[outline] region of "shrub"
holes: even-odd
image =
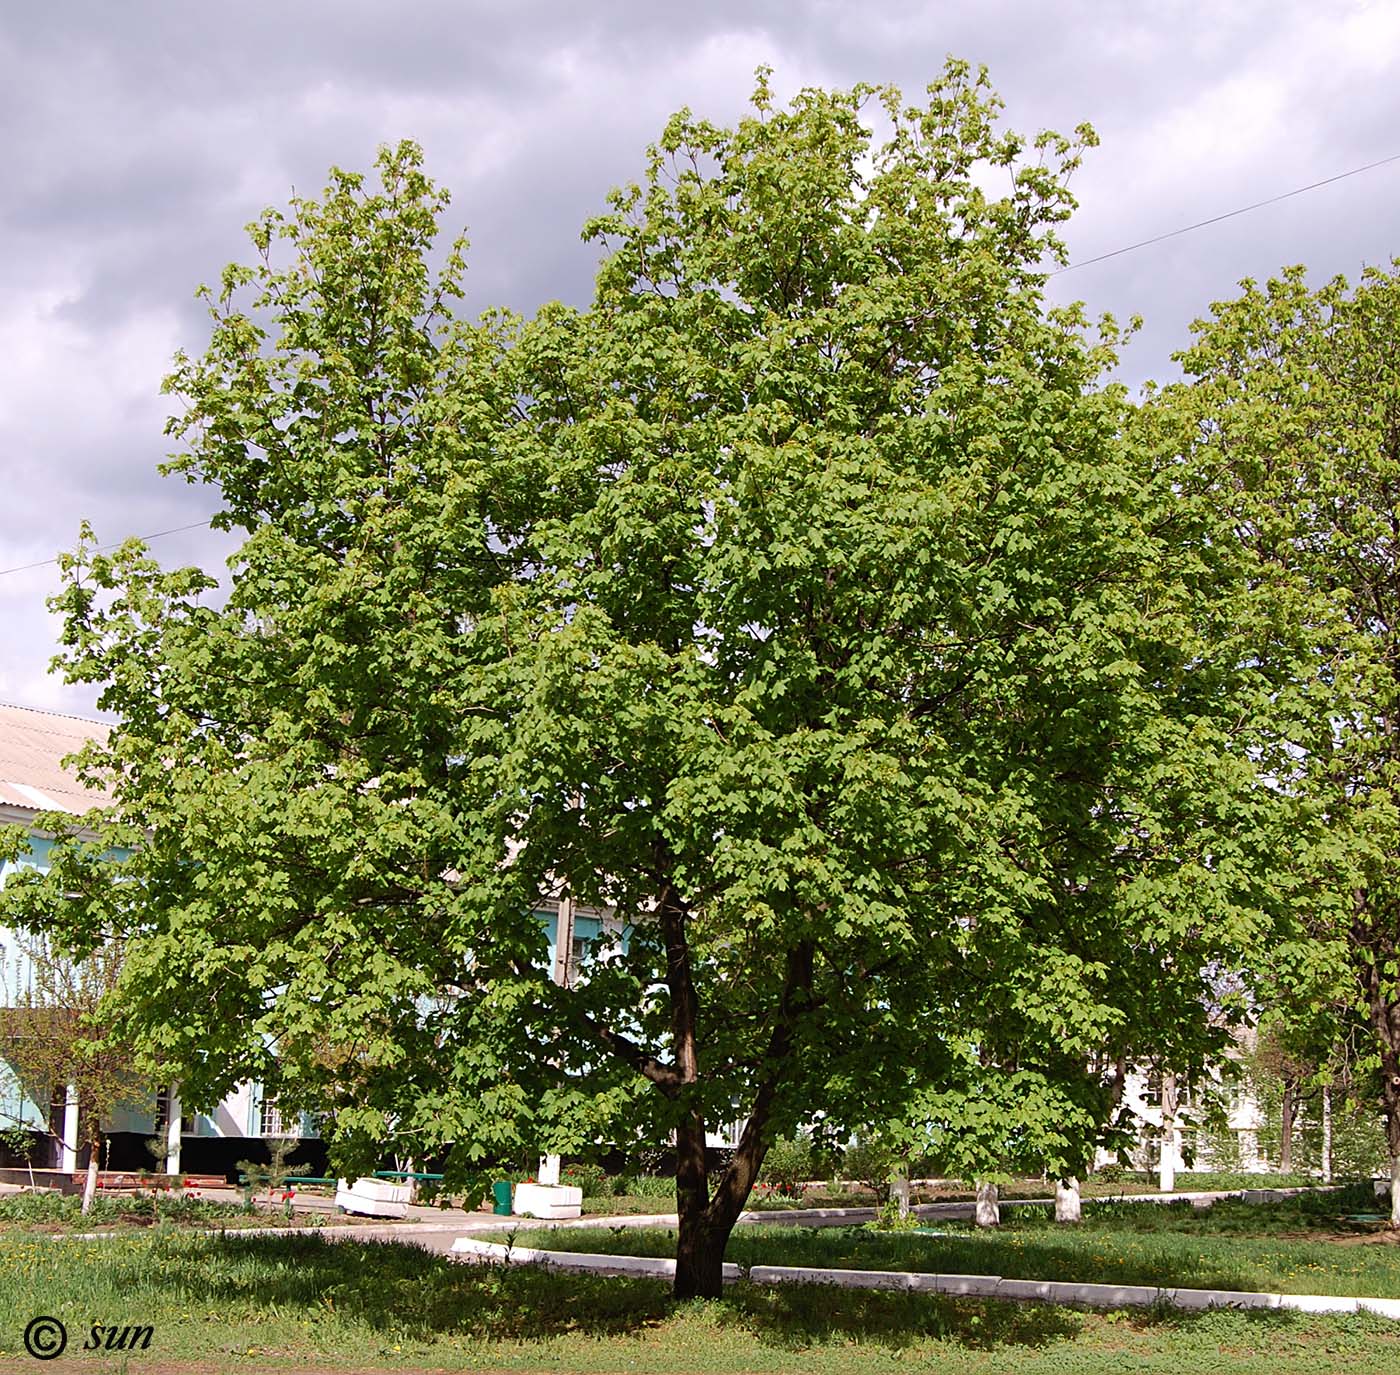
[[[634,1175],[617,1176],[614,1186],[614,1193],[619,1195],[646,1198],[675,1198],[675,1179],[670,1176],[650,1174]]]
[[[876,1217],[866,1225],[870,1230],[885,1232],[903,1232],[916,1231],[923,1225],[917,1215],[911,1211],[901,1216],[897,1201],[891,1198],[882,1203],[877,1210]]]
[[[612,1192],[608,1176],[601,1166],[592,1163],[580,1162],[568,1164],[561,1172],[561,1184],[582,1188],[583,1196],[587,1198],[604,1196]]]
[[[778,1138],[768,1149],[760,1174],[760,1180],[772,1186],[777,1192],[790,1196],[800,1196],[802,1183],[811,1177],[812,1169],[812,1151],[810,1139],[801,1133],[791,1138]]]
[[[844,1174],[849,1178],[871,1189],[875,1194],[878,1202],[883,1205],[890,1197],[892,1177],[900,1162],[897,1153],[877,1138],[858,1141],[847,1149],[843,1163]]]

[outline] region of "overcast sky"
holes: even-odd
[[[1092,122],[1103,140],[1074,182],[1082,207],[1066,234],[1076,261],[1400,152],[1400,0],[1122,0],[928,0],[690,0],[488,3],[484,0],[243,0],[239,5],[64,0],[4,6],[0,24],[0,98],[7,148],[0,233],[0,571],[53,557],[89,518],[105,542],[191,523],[212,512],[211,493],[155,475],[166,448],[159,383],[177,347],[200,351],[208,340],[193,289],[247,249],[241,229],[263,206],[321,188],[327,166],[366,167],[379,144],[410,136],[424,144],[430,173],[454,194],[450,219],[470,232],[470,304],[532,309],[549,298],[586,304],[597,253],[577,233],[610,187],[639,175],[643,148],[681,104],[719,123],[742,115],[758,64],[772,64],[781,96],[803,86],[892,81],[918,94],[950,53],[989,65],[1012,127],[1027,131]],[[1129,379],[1166,376],[1191,319],[1240,280],[1304,261],[1319,280],[1400,254],[1400,162],[1215,226],[1055,278],[1055,295],[1147,321],[1124,366]],[[93,694],[46,674],[57,624],[43,609],[58,580],[52,566],[0,574],[0,701],[92,714]],[[162,561],[221,568],[228,542],[204,530],[153,541]]]

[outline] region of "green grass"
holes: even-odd
[[[1319,1317],[1298,1314],[1145,1312],[1101,1315],[1050,1307],[802,1287],[769,1290],[740,1284],[715,1304],[675,1304],[660,1283],[550,1274],[531,1267],[462,1266],[408,1247],[304,1238],[199,1237],[166,1230],[101,1242],[14,1236],[0,1238],[0,1363],[29,1370],[18,1341],[25,1321],[43,1311],[69,1325],[73,1369],[119,1369],[76,1349],[92,1323],[149,1323],[156,1329],[151,1351],[131,1358],[130,1371],[158,1362],[163,1372],[197,1364],[199,1371],[308,1368],[617,1372],[809,1372],[813,1375],[892,1375],[919,1367],[959,1375],[1143,1372],[1375,1373],[1400,1370],[1400,1325],[1373,1316]]]
[[[800,1197],[754,1194],[747,1205],[751,1211],[779,1211],[801,1208],[872,1207],[876,1201],[872,1191],[856,1186],[834,1189],[819,1184],[806,1189]],[[1208,1191],[1316,1186],[1317,1181],[1309,1177],[1254,1174],[1178,1173],[1177,1192]],[[633,1194],[585,1196],[582,1211],[590,1216],[637,1215],[675,1212],[673,1181],[664,1180],[665,1190],[650,1190],[644,1195]],[[1080,1185],[1084,1199],[1120,1198],[1124,1195],[1157,1193],[1156,1175],[1121,1173],[1108,1178],[1090,1177]],[[974,1191],[953,1185],[916,1187],[911,1193],[914,1203],[971,1202],[976,1197]],[[1052,1183],[1036,1179],[1014,1181],[1000,1190],[1003,1198],[1052,1200],[1056,1191]],[[1373,1206],[1367,1193],[1367,1207]]]
[[[651,1215],[675,1213],[676,1201],[673,1190],[665,1195],[607,1195],[585,1196],[581,1204],[584,1215],[595,1216]],[[751,1211],[774,1211],[816,1207],[871,1207],[874,1203],[873,1195],[847,1192],[838,1194],[814,1190],[799,1198],[772,1195],[766,1197],[754,1194],[748,1206]]]
[[[914,1232],[880,1232],[865,1228],[740,1227],[731,1238],[726,1258],[737,1263],[986,1274],[1015,1278],[1400,1298],[1400,1246],[1321,1239],[1331,1235],[1367,1236],[1378,1228],[1345,1223],[1340,1216],[1355,1206],[1351,1194],[1307,1197],[1277,1205],[1249,1205],[1233,1200],[1201,1212],[1186,1204],[1106,1204],[1086,1207],[1084,1225],[1072,1228],[1055,1225],[1042,1209],[1015,1214],[999,1229],[978,1229],[957,1222],[929,1224],[945,1235]],[[515,1244],[550,1249],[666,1256],[674,1254],[675,1236],[669,1229],[600,1229],[519,1232]]]
[[[146,1228],[159,1223],[200,1228],[273,1225],[285,1220],[281,1209],[261,1209],[232,1203],[166,1194],[98,1194],[88,1215],[82,1215],[80,1196],[38,1192],[0,1195],[0,1231],[85,1231],[127,1227]]]

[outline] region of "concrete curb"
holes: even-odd
[[[989,1275],[936,1274],[917,1272],[771,1266],[752,1266],[746,1277],[755,1284],[822,1284],[851,1289],[926,1292],[1020,1302],[1044,1302],[1104,1309],[1159,1305],[1187,1310],[1219,1308],[1281,1310],[1346,1314],[1369,1312],[1400,1321],[1400,1300],[1374,1298],[1028,1280]],[[463,1236],[450,1249],[454,1257],[468,1263],[538,1264],[564,1272],[669,1279],[675,1274],[675,1260],[519,1248]],[[724,1264],[724,1281],[729,1284],[743,1277],[739,1265]]]

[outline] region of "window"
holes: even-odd
[[[276,1100],[263,1098],[259,1106],[259,1134],[263,1136],[278,1137],[290,1135]]]

